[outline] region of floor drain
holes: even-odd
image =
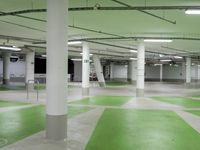
[[[5,146],[8,142],[8,140],[4,138],[0,138],[0,147]]]

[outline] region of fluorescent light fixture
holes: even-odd
[[[77,61],[82,61],[82,59],[75,58],[73,59],[70,60]]]
[[[15,47],[1,46],[0,45],[0,49],[4,50],[17,51],[21,51],[21,48]]]
[[[167,60],[159,60],[162,62],[168,62],[173,61],[169,59],[165,59]]]
[[[80,55],[83,55],[83,53],[80,53]],[[91,56],[94,54],[89,54]]]
[[[153,42],[157,43],[155,42],[160,43],[169,43],[173,41],[174,40],[168,39],[144,39],[144,42]]]
[[[79,58],[70,59],[73,61],[82,61],[81,57],[79,60]],[[89,61],[92,62],[92,60]]]
[[[179,56],[174,56],[175,59],[183,59],[183,57]]]
[[[44,54],[40,56],[45,57],[47,56]]]
[[[185,11],[185,14],[198,15],[200,15],[200,9],[189,9]]]
[[[154,66],[162,66],[162,64],[154,64]]]
[[[71,41],[67,43],[69,44],[67,45],[75,45],[82,44],[82,42],[80,41]]]
[[[128,58],[131,60],[137,60],[137,58]]]
[[[134,53],[138,53],[137,52],[136,50],[130,50],[130,52]]]
[[[159,54],[159,57],[164,57],[164,55],[163,54]]]

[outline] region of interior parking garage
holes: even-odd
[[[167,0],[162,2],[158,0],[80,0],[20,0],[16,1],[10,0],[1,0],[0,5],[0,149],[5,150],[95,150],[153,150],[157,149],[168,150],[200,150],[200,95],[199,91],[200,83],[200,33],[199,29],[200,5],[199,0]]]

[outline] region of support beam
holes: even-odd
[[[87,42],[83,42],[83,47],[82,54],[83,52],[82,59],[82,95],[85,96],[89,96],[89,82],[90,66],[90,57],[89,46]]]
[[[9,85],[10,83],[10,59],[11,53],[7,52],[3,52],[2,56],[3,54],[3,84],[5,85]]]
[[[144,75],[145,59],[145,48],[144,43],[140,43],[138,46],[137,61],[137,80],[136,93],[136,97],[143,97],[144,95]]]
[[[26,66],[25,70],[26,72],[26,76],[25,80],[26,88],[29,90],[33,90],[34,88],[34,66],[35,56],[35,52],[27,52],[26,55]]]
[[[186,60],[186,85],[189,85],[191,82],[191,58],[187,57]]]
[[[68,17],[68,0],[61,0],[57,1],[53,0],[47,0],[47,93],[46,128],[46,138],[53,140],[64,140],[67,136],[67,80],[67,67],[68,63],[67,58],[68,54],[67,43],[67,31],[66,24],[68,24],[67,15]]]
[[[93,58],[95,69],[98,80],[99,86],[101,87],[105,87],[105,81],[103,73],[102,68],[99,57],[100,56],[94,55]]]
[[[131,63],[131,68],[132,66],[131,71],[131,83],[134,85],[136,85],[137,75],[137,61],[136,60],[132,60]]]

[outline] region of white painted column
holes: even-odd
[[[136,85],[137,75],[137,61],[136,60],[132,60],[131,63],[132,63],[131,68],[132,66],[131,71],[131,83],[134,85]]]
[[[114,63],[112,61],[110,64],[110,80],[113,80],[113,71]]]
[[[46,128],[46,136],[48,139],[59,140],[65,139],[67,136],[67,71],[68,59],[67,36],[67,32],[68,18],[67,20],[68,12],[68,0],[47,0],[47,93]]]
[[[103,73],[101,64],[99,56],[95,55],[94,54],[93,58],[95,69],[98,80],[99,86],[101,87],[105,87],[105,81]]]
[[[3,84],[5,85],[9,85],[10,81],[10,59],[11,53],[7,52],[3,52],[2,54],[3,58]]]
[[[160,82],[164,81],[163,80],[163,65],[161,63],[160,68]]]
[[[144,76],[145,60],[145,48],[144,43],[140,43],[138,46],[137,61],[137,81],[136,92],[136,96],[139,97],[143,97],[144,95]]]
[[[90,57],[89,46],[87,42],[83,42],[83,48],[82,52],[83,50],[82,54],[83,52],[82,59],[82,95],[85,96],[89,96],[89,83],[90,85],[89,81],[90,67]]]
[[[191,82],[191,58],[187,57],[186,60],[186,84],[190,84]]]
[[[31,52],[27,52],[26,55],[26,67],[25,65],[26,69],[25,67],[26,74],[25,78],[26,88],[29,90],[33,90],[34,88],[34,66],[35,56],[35,52],[29,51]]]

